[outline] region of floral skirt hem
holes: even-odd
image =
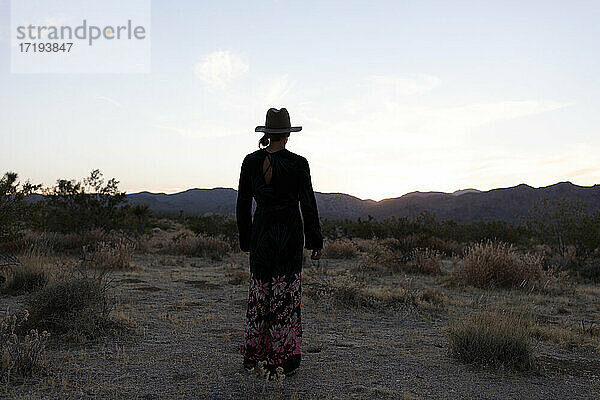
[[[251,273],[248,305],[243,345],[244,364],[248,364],[266,361],[267,366],[270,370],[274,370],[281,365],[286,373],[298,367],[301,359],[302,327],[301,322],[301,274],[297,273],[292,276],[275,276],[267,280],[258,279]]]

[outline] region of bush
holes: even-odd
[[[190,216],[185,218],[184,225],[196,234],[212,237],[221,237],[233,247],[237,247],[238,243],[238,233],[236,219],[229,216],[215,214],[210,215],[198,216]]]
[[[411,252],[411,261],[407,265],[407,271],[416,272],[429,275],[440,274],[442,273],[441,255],[438,251],[426,248],[424,249],[416,249]]]
[[[358,253],[356,247],[350,240],[346,239],[338,239],[331,241],[325,241],[324,254],[325,258],[336,259],[348,259],[356,257]]]
[[[498,287],[507,288],[528,286],[541,279],[544,275],[540,256],[533,254],[519,254],[512,245],[500,242],[487,241],[482,243],[473,244],[467,249],[462,266],[453,271],[453,280],[483,288]]]
[[[20,378],[31,376],[33,371],[40,366],[42,361],[49,334],[45,331],[39,334],[37,330],[32,330],[25,336],[21,338],[16,334],[17,329],[19,328],[27,321],[28,315],[27,311],[13,314],[8,313],[0,317],[0,354],[1,358],[0,369],[0,376],[4,382],[9,382],[16,378]]]
[[[505,366],[520,370],[530,369],[533,365],[533,357],[526,324],[520,317],[507,313],[498,314],[486,312],[472,315],[449,324],[449,340],[451,356],[462,362],[496,366]]]
[[[34,291],[39,289],[46,285],[49,279],[49,270],[40,248],[31,248],[24,256],[20,258],[20,262],[9,269],[5,284],[1,291],[5,293],[17,294]]]
[[[176,255],[203,257],[209,257],[213,259],[219,260],[226,256],[231,250],[231,246],[225,241],[219,238],[202,235],[197,235],[187,229],[176,233],[159,232],[151,238],[149,247],[156,250],[161,253]]]
[[[30,214],[28,211],[30,207],[24,200],[26,196],[39,189],[40,185],[33,185],[28,182],[21,184],[17,181],[18,175],[13,172],[6,172],[0,179],[0,242],[15,240],[19,238],[21,231],[29,220]]]
[[[112,307],[107,294],[109,283],[104,272],[92,272],[84,270],[77,270],[60,280],[50,282],[42,290],[32,293],[27,301],[31,315],[29,324],[36,327],[45,329],[53,333],[64,334],[70,338],[79,340],[97,337],[102,332]]]
[[[67,233],[45,232],[28,230],[23,232],[23,234],[19,239],[8,242],[2,244],[2,248],[12,252],[19,253],[25,252],[32,247],[38,247],[47,249],[58,253],[75,254],[79,255],[85,247],[92,248],[96,247],[101,242],[113,242],[117,241],[121,238],[115,234],[107,233],[100,229],[94,229],[78,233]]]
[[[360,262],[352,268],[352,271],[359,274],[365,278],[375,275],[383,275],[397,272],[403,270],[407,258],[402,256],[401,251],[391,249],[394,248],[396,238],[388,241],[382,241],[372,240],[362,256]]]
[[[94,251],[88,256],[86,256],[88,262],[89,260],[92,266],[103,269],[112,270],[122,270],[131,268],[130,262],[135,250],[135,243],[124,238],[122,238],[113,243],[102,242],[98,243]]]

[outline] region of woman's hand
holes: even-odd
[[[323,250],[321,249],[319,250],[313,250],[311,255],[311,259],[314,260],[319,260],[321,258]]]

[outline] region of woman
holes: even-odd
[[[321,258],[323,242],[315,197],[313,191],[308,163],[306,159],[285,149],[290,133],[300,131],[302,127],[291,127],[289,115],[285,108],[279,109],[270,108],[267,113],[265,126],[258,126],[254,131],[265,133],[259,142],[259,150],[246,156],[241,167],[236,212],[240,246],[243,251],[250,252],[250,288],[243,346],[244,364],[245,369],[253,369],[259,361],[265,361],[271,373],[281,366],[288,375],[300,365],[302,332],[301,317],[301,272],[303,253],[303,246],[312,251],[311,259],[317,260]],[[256,200],[257,207],[252,219],[252,198]],[[298,205],[302,212],[302,219]]]

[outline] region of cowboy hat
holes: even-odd
[[[289,114],[286,108],[276,109],[271,107],[267,112],[265,126],[258,126],[255,128],[255,132],[259,132],[276,134],[280,134],[294,132],[298,132],[302,130],[301,126],[291,127]]]

